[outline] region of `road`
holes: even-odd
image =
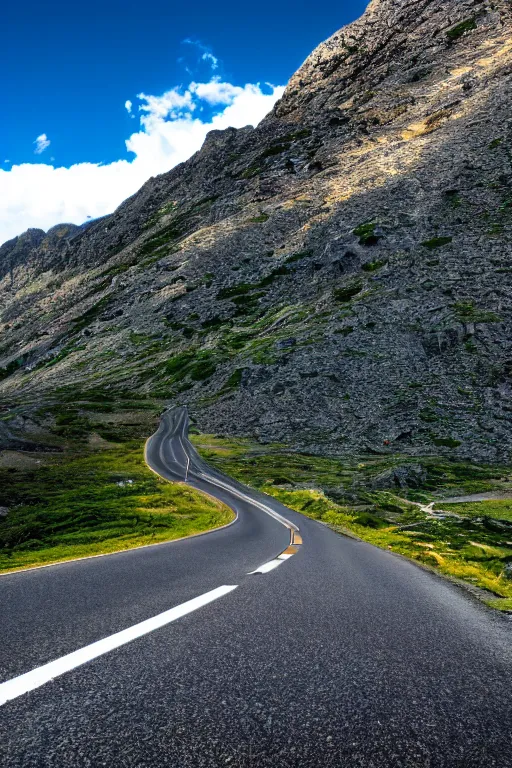
[[[167,544],[0,577],[2,629],[0,647],[0,709],[0,765],[12,768],[117,767],[191,767],[380,768],[483,768],[512,766],[512,624],[509,617],[495,614],[453,585],[395,555],[342,536],[215,472],[198,456],[186,437],[187,415],[182,409],[167,413],[146,448],[148,464],[166,478],[183,480],[225,501],[238,513],[235,523],[207,534]]]

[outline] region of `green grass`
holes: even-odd
[[[362,456],[342,459],[313,456],[289,452],[283,445],[264,446],[241,439],[230,439],[207,435],[194,435],[192,439],[203,456],[222,471],[276,498],[289,507],[330,525],[336,530],[354,535],[378,547],[395,552],[436,570],[443,575],[461,580],[494,594],[499,599],[512,600],[512,581],[506,578],[505,566],[512,556],[511,535],[484,520],[447,518],[443,520],[432,518],[410,501],[428,502],[435,494],[464,493],[510,485],[511,468],[470,465],[437,457],[410,458],[402,456],[380,457]],[[388,469],[409,463],[422,463],[424,477],[421,488],[374,490],[374,480]],[[461,512],[461,505],[454,505],[455,511]]]
[[[142,441],[125,444],[119,448],[69,457],[52,457],[51,463],[33,470],[0,469],[0,504],[11,508],[8,517],[0,519],[0,572],[92,555],[107,553],[178,538],[211,529],[229,522],[234,517],[230,509],[185,485],[169,483],[160,479],[144,464]]]
[[[430,250],[434,250],[435,249],[451,243],[453,238],[450,235],[445,237],[435,237],[421,243],[422,246]]]
[[[26,361],[26,356],[22,356],[7,364],[4,368],[0,368],[0,381],[1,381],[17,371],[18,369],[22,368]]]
[[[449,41],[453,42],[457,40],[465,34],[466,32],[471,31],[477,28],[476,20],[473,16],[461,22],[454,27],[447,31],[446,35]]]
[[[266,221],[270,218],[268,214],[264,213],[261,213],[260,215],[250,218],[248,221],[252,223],[262,223]]]
[[[434,508],[457,513],[464,516],[475,517],[488,517],[496,519],[506,520],[512,522],[512,497],[511,499],[489,500],[483,501],[458,503],[454,504],[439,502],[434,505]],[[509,536],[512,537],[512,529]]]
[[[377,260],[369,262],[364,263],[362,266],[362,270],[368,272],[373,272],[379,270],[387,264],[387,259],[380,259],[382,260]]]
[[[485,601],[489,607],[497,609],[503,611],[512,612],[512,598],[502,598],[498,599],[488,600]]]
[[[290,148],[290,143],[282,143],[280,144],[274,144],[269,147],[265,150],[263,152],[260,156],[263,160],[264,158],[273,156],[281,154]]]
[[[456,318],[461,322],[483,323],[500,322],[501,318],[495,312],[480,309],[476,307],[472,301],[458,301],[453,306],[453,311]]]
[[[433,435],[431,435],[432,442],[439,447],[444,447],[455,448],[461,446],[461,441],[454,439],[450,437],[444,437]]]
[[[377,226],[377,222],[366,222],[359,225],[353,230],[353,234],[359,237],[359,244],[369,246],[377,244],[382,235],[374,233]]]
[[[333,290],[333,296],[336,301],[343,302],[348,302],[355,296],[361,292],[363,288],[363,282],[359,280],[356,280],[344,286]]]

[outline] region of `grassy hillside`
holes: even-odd
[[[83,447],[81,451],[47,455],[35,454],[24,456],[18,467],[13,460],[10,466],[0,466],[0,505],[10,508],[7,516],[0,519],[0,572],[87,556],[107,553],[174,539],[214,528],[229,522],[234,516],[231,510],[185,485],[169,483],[159,478],[148,469],[143,460],[144,441],[131,440],[94,449]]]
[[[506,565],[512,561],[512,526],[510,522],[510,502],[486,502],[479,514],[475,509],[478,505],[452,504],[457,517],[435,517],[424,510],[425,504],[436,498],[488,491],[502,491],[512,488],[512,468],[457,463],[434,457],[413,460],[409,457],[395,455],[386,457],[362,456],[351,459],[322,458],[290,452],[283,445],[261,446],[242,440],[233,440],[207,435],[197,435],[192,437],[202,455],[221,470],[279,499],[283,504],[330,525],[336,530],[354,535],[372,544],[415,560],[446,576],[461,580],[472,586],[491,606],[507,610],[512,608],[512,575]],[[400,487],[398,478],[407,475],[416,488]],[[443,510],[451,505],[440,504]]]

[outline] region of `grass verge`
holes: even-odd
[[[143,459],[143,441],[128,441],[114,448],[75,456],[51,456],[45,465],[31,469],[0,468],[0,505],[10,508],[7,516],[0,519],[0,572],[46,564],[93,555],[104,554],[175,539],[209,530],[230,522],[235,517],[229,508],[185,485],[166,482],[150,471]]]

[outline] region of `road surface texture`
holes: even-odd
[[[188,421],[184,408],[165,414],[158,431],[148,442],[146,454],[149,466],[170,480],[187,478],[189,483],[227,502],[239,515],[229,527],[190,539],[1,577],[0,681],[14,681],[0,686],[0,764],[10,768],[187,767],[380,768],[484,768],[512,766],[512,625],[509,617],[494,613],[451,584],[392,554],[342,536],[219,474],[199,458],[186,437]],[[192,611],[189,601],[206,594],[208,603]],[[124,631],[135,626],[135,638],[127,643]],[[114,636],[112,650],[97,642]],[[162,617],[159,628],[150,627],[153,617]]]

